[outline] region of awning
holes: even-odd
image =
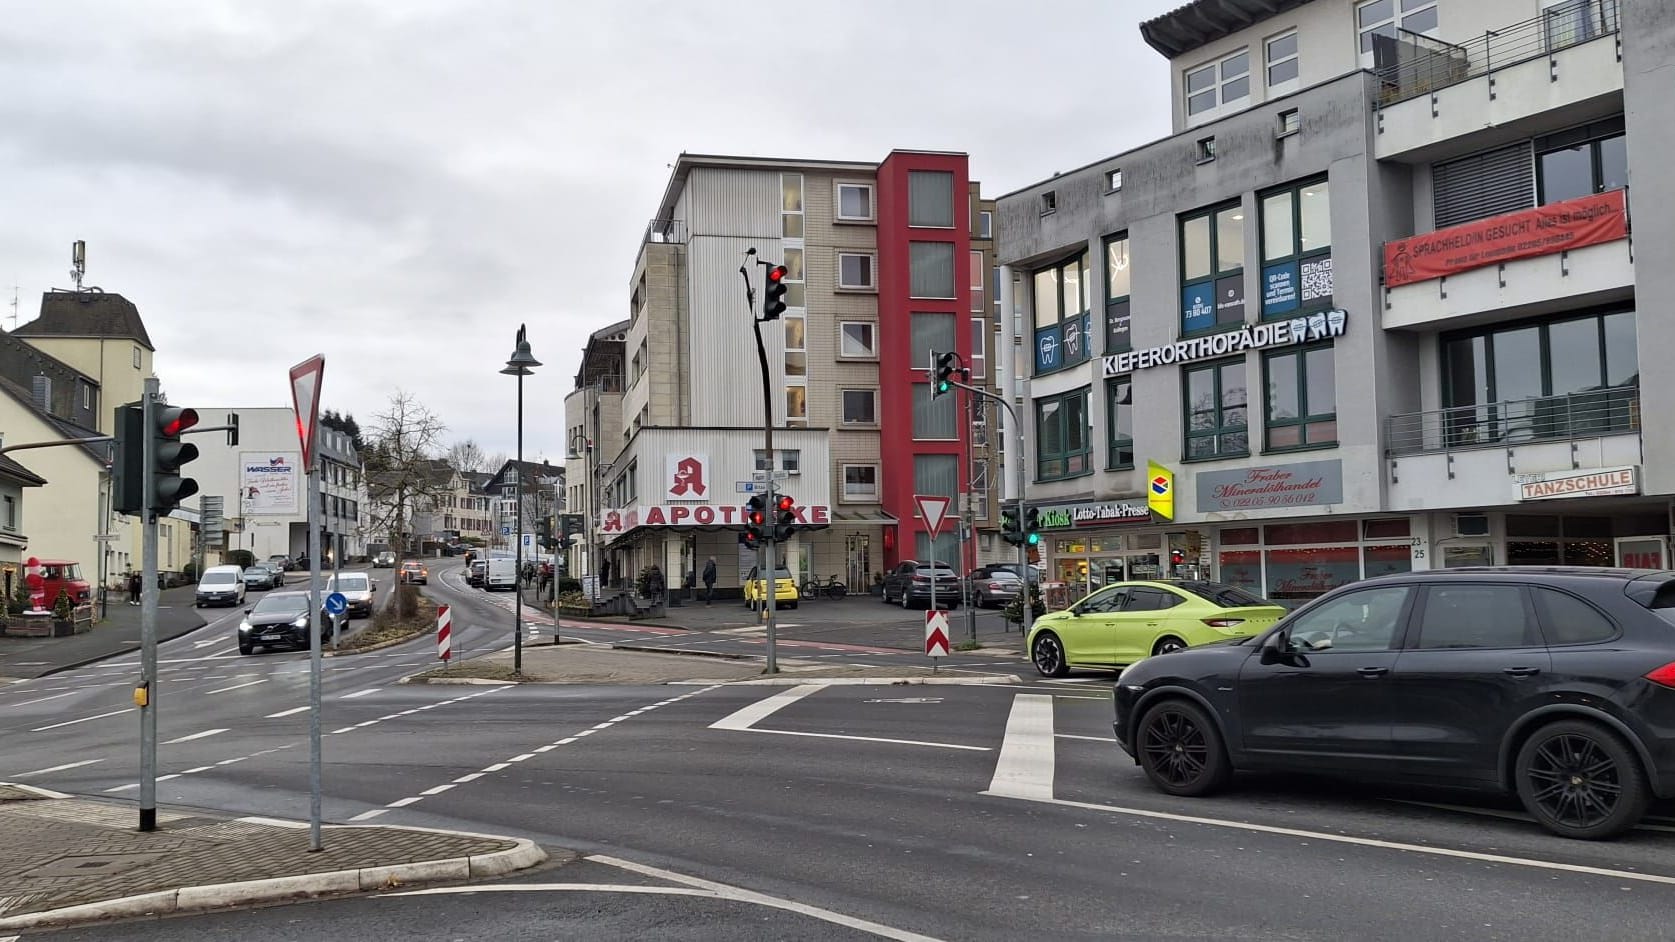
[[[848,513],[833,511],[827,524],[801,524],[796,528],[800,532],[811,532],[837,527],[849,528],[896,525],[900,522],[898,518],[884,511],[871,511]],[[608,547],[634,540],[641,536],[652,533],[727,532],[743,532],[743,524],[731,525],[718,525],[703,526],[681,525],[641,525],[620,534],[609,536],[602,544]]]

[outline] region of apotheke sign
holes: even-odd
[[[1125,501],[1070,505],[1038,508],[1041,529],[1064,529],[1121,524],[1148,523],[1152,520],[1151,512],[1143,502],[1129,502]]]
[[[1342,336],[1346,330],[1347,313],[1340,308],[1287,320],[1248,325],[1241,329],[1181,340],[1171,344],[1106,356],[1103,360],[1103,375],[1109,377],[1158,366],[1185,364],[1254,349],[1262,349],[1307,343]]]

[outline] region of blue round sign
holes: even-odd
[[[327,595],[324,604],[325,609],[329,614],[336,615],[340,615],[346,612],[347,608],[347,599],[341,592],[334,592]]]

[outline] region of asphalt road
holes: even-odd
[[[1627,839],[1599,844],[1559,840],[1534,827],[1512,804],[1449,793],[1353,788],[1305,779],[1249,777],[1216,799],[1178,800],[1154,792],[1111,740],[1108,684],[1100,679],[998,686],[398,686],[398,678],[435,662],[428,641],[326,663],[326,818],[523,835],[582,860],[485,885],[86,928],[45,936],[65,939],[532,938],[1049,938],[1666,939],[1675,890],[1675,819],[1666,805]],[[224,619],[165,647],[161,715],[161,803],[304,818],[307,813],[306,656],[237,657]],[[118,800],[134,796],[137,722],[126,706],[133,664],[107,664],[0,689],[0,778]],[[445,566],[436,592],[456,605],[455,630],[466,646],[504,647],[510,626],[499,599],[450,590]],[[608,641],[622,632],[599,627],[578,632]]]

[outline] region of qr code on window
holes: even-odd
[[[1301,296],[1302,302],[1330,298],[1333,293],[1333,274],[1332,259],[1326,258],[1320,260],[1305,262],[1300,266]]]

